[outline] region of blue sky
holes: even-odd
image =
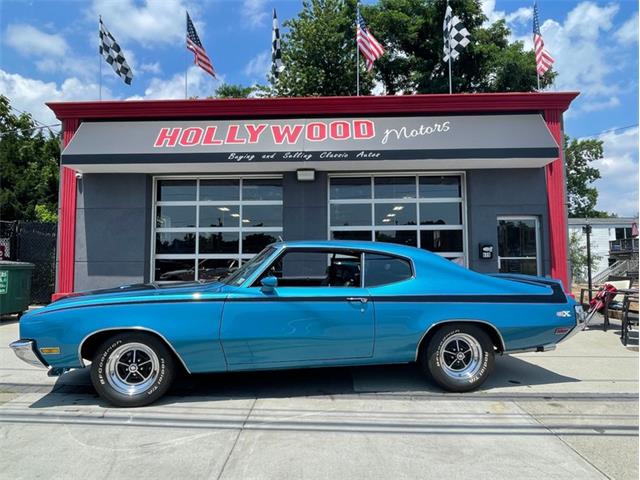
[[[299,0],[4,0],[0,3],[0,92],[9,96],[16,108],[28,111],[45,124],[56,122],[43,102],[53,100],[97,100],[100,58],[97,53],[97,18],[100,13],[105,24],[121,45],[134,72],[133,86],[126,86],[104,63],[102,71],[103,98],[182,98],[184,94],[184,71],[194,58],[184,47],[185,24],[184,11],[188,10],[222,81],[243,84],[262,83],[270,62],[271,8],[276,8],[281,22],[296,15],[302,6]],[[596,183],[600,193],[599,208],[625,215],[636,215],[638,210],[638,3],[633,0],[613,2],[539,0],[541,28],[548,49],[556,60],[557,80],[551,90],[561,91],[574,90],[582,93],[565,117],[565,131],[573,137],[596,136],[605,141],[605,159],[597,163],[604,178]],[[490,22],[504,17],[512,30],[513,39],[522,41],[531,49],[531,2],[515,0],[486,0],[482,5]],[[190,95],[209,96],[219,84],[191,64],[188,78]]]

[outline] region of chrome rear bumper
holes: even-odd
[[[35,341],[31,340],[24,340],[22,339],[12,342],[9,346],[14,352],[18,358],[30,365],[41,368],[48,368],[48,364],[41,357],[36,348]]]

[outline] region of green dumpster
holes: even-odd
[[[34,267],[33,263],[5,261],[0,261],[0,315],[16,313],[21,313],[27,310],[30,304],[31,290],[31,278]]]

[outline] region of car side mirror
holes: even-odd
[[[262,278],[260,282],[262,286],[261,290],[266,293],[270,293],[274,290],[277,285],[278,282],[276,277],[272,276],[270,276]]]

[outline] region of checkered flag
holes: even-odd
[[[274,78],[277,79],[280,73],[284,70],[284,66],[282,62],[281,53],[281,42],[279,24],[277,17],[275,7],[273,10],[272,41],[272,67],[271,72]]]
[[[452,61],[457,59],[462,51],[470,42],[469,38],[470,34],[458,17],[453,15],[451,7],[447,3],[447,7],[443,25],[444,42],[443,49],[445,62],[449,61],[450,56]]]
[[[133,76],[132,71],[125,59],[121,48],[112,35],[105,27],[100,17],[99,26],[99,35],[100,39],[99,52],[101,56],[103,56],[107,63],[111,65],[113,69],[124,81],[128,85],[132,84]]]

